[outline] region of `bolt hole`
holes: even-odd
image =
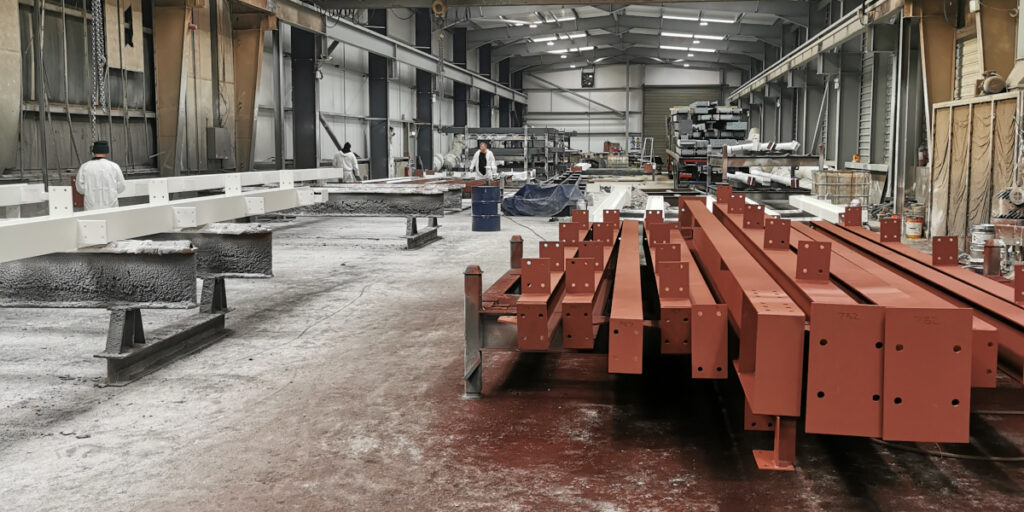
[[[718,366],[720,367],[716,367],[716,371],[719,372],[721,372],[723,370],[722,367]]]
[[[995,344],[992,342],[988,342],[987,345],[989,347],[991,347]]]
[[[955,353],[959,353],[962,349],[963,348],[959,345],[954,345],[953,350]]]
[[[817,393],[817,397],[819,398],[823,398],[825,395],[826,394],[822,391],[818,391]]]
[[[902,403],[902,399],[901,397],[898,397],[894,398],[894,403],[896,404],[900,404]]]
[[[698,369],[697,367],[698,372],[702,372],[703,371],[703,367],[702,366],[698,366]]]
[[[959,405],[960,403],[959,399],[953,399],[952,402],[951,402],[954,407]]]
[[[883,346],[883,342],[879,341],[875,343],[875,347],[879,349],[881,349]]]
[[[895,350],[897,351],[901,351],[903,350],[903,346],[902,344],[898,344],[895,346]]]
[[[826,346],[828,342],[827,339],[822,338],[819,342],[821,346]]]
[[[613,329],[613,334],[619,334],[619,330],[615,329],[614,331]]]
[[[876,402],[880,400],[880,395],[876,394],[872,396],[872,400]]]

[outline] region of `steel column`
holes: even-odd
[[[389,114],[389,85],[388,70],[390,62],[387,57],[370,52],[368,56],[369,86],[369,148],[370,168],[369,175],[370,179],[379,179],[389,177],[390,169],[390,139],[388,118]],[[387,11],[383,9],[368,9],[368,28],[382,35],[387,35]]]

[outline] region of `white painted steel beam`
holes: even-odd
[[[302,182],[341,179],[344,172],[339,168],[326,168],[320,168],[259,171],[236,173],[198,175],[161,178],[127,180],[125,191],[119,194],[119,198],[143,197],[153,195],[150,202],[166,202],[169,194],[176,193],[215,190],[229,187],[233,188],[284,184],[283,188],[294,187],[295,182]],[[0,186],[0,206],[12,206],[48,201],[50,194],[44,191],[42,184],[16,184]],[[65,187],[50,187],[53,193],[63,193]]]
[[[789,204],[793,206],[827,221],[834,223],[838,223],[840,214],[845,212],[845,206],[832,204],[830,201],[819,199],[803,195],[791,195],[789,198]]]
[[[0,224],[0,263],[58,252],[76,251],[80,248],[202,225],[313,204],[317,198],[312,188],[285,188],[281,187],[167,202],[163,204],[147,204],[69,214],[10,220]]]

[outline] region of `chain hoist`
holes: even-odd
[[[92,50],[92,96],[89,109],[92,140],[99,140],[96,121],[96,106],[102,107],[102,111],[107,111],[106,90],[106,62],[104,19],[104,0],[91,0],[91,9],[92,23],[91,28]]]

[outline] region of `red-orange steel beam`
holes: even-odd
[[[566,259],[575,257],[578,248],[561,242],[541,241],[539,245],[539,257],[534,259],[523,259],[521,273],[521,293],[516,305],[517,344],[520,351],[544,351],[549,349],[556,330],[559,326],[562,314],[562,299],[565,293],[564,280]],[[568,231],[575,234],[575,226]]]
[[[583,242],[575,258],[567,260],[566,288],[567,292],[563,301],[562,319],[563,347],[571,349],[593,349],[600,323],[595,321],[604,311],[610,291],[614,266],[612,258],[617,243],[620,225],[617,221],[606,223],[594,223],[592,241]]]
[[[883,433],[883,408],[880,400],[883,386],[883,356],[875,344],[883,338],[884,309],[875,305],[860,303],[830,280],[831,244],[825,242],[793,241],[799,252],[792,252],[789,240],[790,220],[765,219],[763,205],[746,204],[744,214],[726,212],[720,203],[714,203],[714,213],[794,300],[808,317],[810,336],[808,351],[806,386],[805,431],[811,433],[846,435],[868,437],[881,437]]]
[[[692,247],[709,282],[728,306],[729,319],[740,337],[739,357],[733,364],[753,414],[775,416],[776,443],[772,451],[755,450],[754,456],[762,469],[792,469],[792,454],[795,449],[795,420],[801,413],[803,383],[804,315],[784,291],[730,233],[727,228],[706,209],[703,198],[683,199],[694,220]]]
[[[976,350],[974,376],[975,386],[991,387],[995,385],[994,361],[997,356],[1015,379],[1024,380],[1024,311],[1017,305],[995,297],[948,275],[930,266],[905,256],[864,238],[844,228],[827,223],[814,222],[813,227],[856,249],[861,254],[868,255],[875,261],[947,301],[961,306],[974,308],[974,316],[998,330],[995,338],[975,339],[974,346]],[[886,246],[896,244],[886,242]]]
[[[897,271],[933,292],[953,301],[975,308],[975,314],[998,331],[996,342],[997,353],[1009,372],[1018,380],[1024,381],[1024,308],[1014,302],[1014,289],[980,276],[981,282],[964,278],[969,270],[943,265],[934,266],[903,254],[914,250],[895,242],[882,243],[879,237],[860,228],[846,228],[823,222],[814,222],[815,227],[875,258],[889,268]],[[978,353],[985,358],[978,361],[977,369],[991,370],[991,359],[987,353]],[[989,377],[986,385],[995,386],[995,373],[986,373]],[[989,349],[990,338],[985,340],[981,349]],[[990,285],[986,290],[975,286],[985,282]]]
[[[622,225],[616,265],[609,330],[608,372],[613,373],[642,374],[643,338],[643,304],[639,255],[639,224],[635,221],[623,221]]]
[[[794,225],[794,237],[798,243],[804,241],[822,242],[833,241],[834,257],[838,260],[832,274],[837,280],[854,289],[876,304],[886,306],[885,339],[879,345],[884,357],[882,402],[883,410],[883,438],[887,440],[925,442],[967,442],[969,438],[969,406],[972,374],[973,328],[975,320],[969,308],[958,308],[889,270],[875,261],[819,231],[805,225]],[[983,325],[979,325],[980,332],[986,332]],[[989,326],[988,336],[995,334]]]

